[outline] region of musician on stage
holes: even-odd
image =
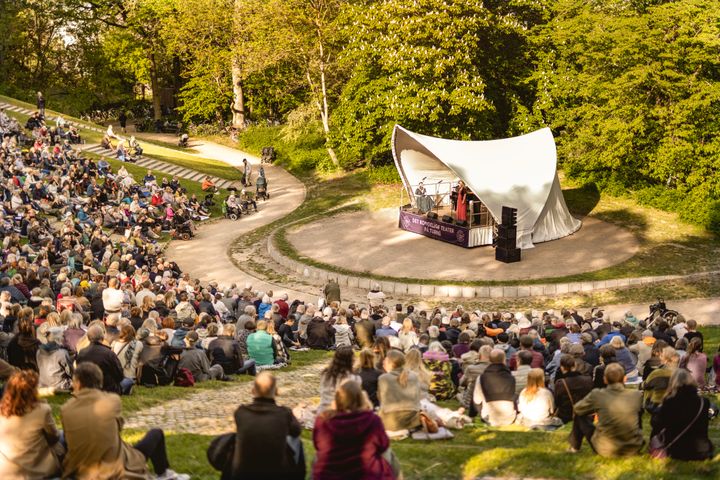
[[[456,212],[456,221],[467,221],[468,196],[469,192],[464,182],[460,180],[455,190],[454,201],[454,205]]]
[[[427,213],[429,211],[433,208],[433,201],[431,197],[427,194],[426,189],[423,183],[421,181],[415,191],[416,199],[416,205],[419,211],[423,213]]]

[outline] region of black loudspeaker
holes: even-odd
[[[468,222],[466,221],[457,221],[456,224],[457,226],[467,228],[468,226]]]
[[[517,226],[517,209],[509,207],[503,206],[501,216],[501,224],[508,226]]]
[[[427,213],[427,217],[430,219],[432,219],[436,220],[438,218],[438,214],[435,212],[430,211],[430,212]]]
[[[517,226],[507,226],[502,224],[497,226],[497,237],[506,239],[510,238],[514,238],[513,239],[517,237]]]
[[[495,250],[495,256],[496,260],[506,263],[510,263],[519,262],[521,259],[521,250],[517,248],[509,249],[498,247]]]
[[[449,215],[445,215],[442,217],[442,221],[445,223],[453,224],[454,223],[454,219],[450,216]]]
[[[494,245],[498,248],[502,248],[507,250],[511,250],[516,249],[517,245],[516,238],[514,237],[509,237],[505,238],[498,236],[494,241]]]

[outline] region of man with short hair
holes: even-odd
[[[506,364],[505,352],[499,349],[493,349],[490,353],[490,363],[476,382],[473,394],[473,400],[482,420],[492,426],[503,426],[512,424],[516,419],[515,400],[515,379]]]
[[[204,350],[196,346],[199,337],[196,331],[190,331],[184,338],[186,349],[182,352],[180,360],[178,364],[178,368],[185,368],[191,372],[195,381],[200,382],[206,381],[211,379],[216,380],[224,379],[224,371],[222,365],[216,364],[211,366],[208,358]]]
[[[516,370],[512,371],[512,374],[516,381],[515,392],[516,398],[520,393],[527,385],[527,378],[530,371],[532,369],[531,364],[533,360],[533,356],[530,351],[522,350],[517,353],[517,357],[518,365]]]
[[[520,338],[520,350],[529,352],[533,355],[533,359],[531,363],[531,368],[545,368],[545,361],[542,353],[535,350],[534,347],[534,339],[529,335],[522,335]],[[518,364],[517,360],[518,354],[516,353],[514,357],[511,358],[509,365],[511,370],[515,370]]]
[[[122,308],[122,304],[124,300],[124,293],[119,288],[119,280],[115,277],[111,277],[108,282],[107,288],[103,289],[102,294],[102,301],[105,315],[113,313],[120,313]]]
[[[277,387],[275,378],[268,372],[261,372],[256,377],[252,391],[253,403],[239,406],[234,415],[236,426],[236,436],[230,472],[223,472],[223,478],[249,478],[260,480],[281,478],[286,479],[303,479],[305,475],[305,464],[302,444],[299,439],[302,427],[290,409],[276,404]]]
[[[77,364],[84,362],[88,362],[96,365],[101,369],[103,379],[102,390],[118,394],[122,392],[120,384],[124,377],[121,364],[115,353],[106,345],[103,342],[104,333],[101,327],[97,325],[93,325],[88,329],[87,334],[88,346],[79,351],[77,358]]]
[[[74,397],[67,401],[61,408],[61,418],[67,450],[63,463],[63,478],[74,478],[80,480],[89,480],[103,478],[141,479],[148,478],[146,462],[150,458],[158,480],[189,480],[189,475],[179,474],[170,469],[166,451],[164,433],[159,429],[150,430],[134,447],[121,440],[120,431],[123,423],[120,398],[116,394],[99,391],[103,384],[103,373],[96,365],[85,362],[78,364],[73,376]]]
[[[584,398],[576,403],[574,408],[575,416],[573,423],[573,429],[570,436],[570,452],[576,452],[580,449],[583,438],[587,439],[592,449],[601,456],[608,457],[628,456],[638,454],[644,443],[641,426],[642,402],[642,394],[637,390],[625,388],[624,383],[625,371],[621,364],[613,363],[605,367],[604,378],[607,387],[603,389],[594,389]],[[591,416],[594,412],[597,416],[597,426],[593,425]]]

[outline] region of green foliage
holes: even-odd
[[[268,146],[274,146],[277,157],[276,163],[282,165],[292,172],[302,174],[314,170],[321,172],[329,172],[335,170],[324,146],[325,142],[321,126],[316,122],[314,123],[302,123],[298,125],[291,124],[281,127],[254,126],[247,129],[238,136],[238,144],[240,148],[256,155],[260,155],[262,148]]]
[[[367,169],[366,173],[371,184],[378,185],[391,185],[400,183],[401,180],[398,171],[394,164],[390,165],[372,166]]]
[[[647,204],[680,212],[682,217],[709,228],[717,214],[712,202],[720,198],[720,40],[720,3],[708,0],[686,0],[671,2],[647,2],[563,0],[556,5],[554,18],[536,37],[542,55],[533,77],[538,89],[534,114],[536,118],[545,118],[560,135],[558,139],[560,156],[567,174],[615,190],[639,190],[638,199]]]
[[[345,63],[353,72],[344,89],[333,122],[337,129],[336,140],[341,159],[347,167],[389,162],[390,135],[395,122],[426,134],[462,139],[486,139],[504,135],[508,129],[513,102],[531,104],[532,98],[519,83],[524,73],[529,74],[526,58],[527,28],[542,19],[542,2],[484,2],[480,0],[387,0],[360,4],[347,11],[346,33],[350,43],[342,55]]]

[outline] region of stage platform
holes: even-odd
[[[318,261],[356,272],[360,275],[369,273],[391,277],[464,281],[500,281],[538,279],[563,276],[602,269],[622,262],[636,254],[639,243],[630,231],[591,217],[583,217],[583,227],[574,234],[558,240],[537,244],[534,249],[522,250],[522,262],[509,264],[497,262],[494,257],[494,250],[490,245],[468,249],[402,230],[398,226],[398,209],[393,208],[372,212],[357,212],[328,218],[293,228],[287,234],[287,238],[300,254]]]

